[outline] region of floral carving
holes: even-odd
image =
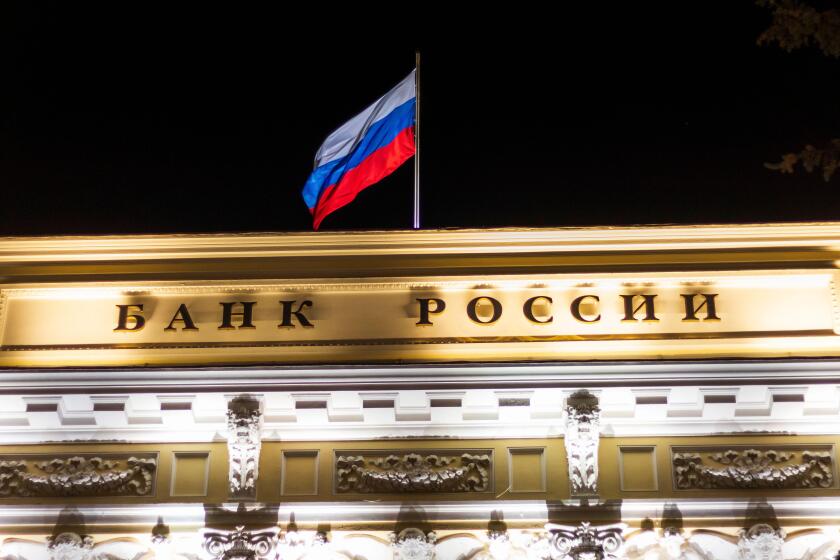
[[[69,456],[34,462],[27,458],[0,461],[0,496],[59,496],[63,497],[82,496],[146,495],[152,492],[154,487],[154,474],[157,466],[156,459],[150,456],[106,459],[99,456]]]
[[[565,419],[566,431],[564,439],[567,457],[572,496],[597,496],[598,462],[598,454],[600,431],[600,411],[597,398],[586,390],[582,390],[575,393],[568,398],[565,413]]]
[[[704,464],[704,457],[698,452],[675,453],[673,459],[674,479],[677,489],[757,488],[828,488],[834,485],[832,455],[829,451],[812,451],[804,450],[798,453],[791,451],[761,450],[752,448],[740,450],[730,449],[722,452],[712,453],[706,457],[715,464],[710,465]]]
[[[372,456],[354,455],[338,456],[336,460],[336,488],[338,492],[481,492],[489,490],[492,480],[491,476],[492,460],[490,454],[473,454],[464,452],[460,455],[445,455],[409,453],[402,455]]]

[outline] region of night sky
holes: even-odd
[[[811,49],[789,54],[774,46],[756,46],[756,38],[771,20],[768,12],[747,1],[723,1],[606,3],[555,3],[556,16],[528,6],[478,4],[474,12],[418,7],[417,15],[361,5],[348,14],[323,4],[308,14],[293,13],[278,3],[269,12],[249,3],[229,3],[221,10],[199,2],[175,13],[170,4],[112,3],[80,10],[76,4],[3,6],[0,126],[0,235],[278,231],[311,229],[311,218],[300,195],[317,149],[327,134],[388,90],[413,68],[415,46],[422,52],[422,227],[568,226],[816,220],[840,220],[840,174],[827,184],[819,174],[781,175],[762,166],[788,152],[840,136],[840,62]],[[408,164],[323,222],[322,230],[410,228],[413,165]]]

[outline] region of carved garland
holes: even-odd
[[[34,467],[46,474],[42,475],[29,472],[30,467],[27,459],[0,461],[0,496],[42,496],[46,497],[139,495],[148,495],[154,487],[154,474],[157,464],[155,459],[150,457],[131,457],[126,460],[126,468],[120,469],[118,460],[107,460],[100,457],[89,457],[74,456],[67,458],[56,458],[35,463]]]
[[[703,464],[703,457],[698,453],[676,453],[673,458],[674,480],[678,489],[758,488],[827,488],[833,486],[832,454],[828,452],[816,452],[805,450],[800,453],[800,463],[789,463],[797,459],[797,453],[786,451],[747,449],[740,451],[732,450],[708,455],[708,459],[721,466],[709,466]]]
[[[409,453],[401,456],[367,457],[360,455],[338,456],[336,460],[336,491],[341,492],[483,492],[489,489],[492,480],[490,474],[492,460],[490,454],[474,455],[466,452],[459,456]]]

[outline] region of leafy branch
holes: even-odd
[[[783,173],[794,173],[796,165],[801,163],[802,167],[809,173],[821,168],[824,180],[829,181],[840,165],[840,139],[836,138],[831,140],[827,147],[819,149],[807,144],[801,152],[784,154],[781,161],[777,163],[764,163],[766,169],[777,170]]]

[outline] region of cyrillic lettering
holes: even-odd
[[[296,300],[286,301],[280,301],[282,308],[282,318],[278,328],[296,328],[292,321],[293,316],[296,318],[301,327],[308,328],[313,328],[314,326],[307,318],[302,311],[304,307],[311,307],[313,304],[311,300],[304,300],[297,308],[297,310],[293,310],[292,307],[296,302]]]
[[[446,307],[445,301],[438,298],[417,298],[416,300],[419,304],[419,312],[420,310],[419,321],[415,324],[421,326],[427,326],[434,325],[430,319],[430,314],[438,314],[444,311]],[[430,307],[433,302],[434,304],[434,308]]]
[[[145,325],[145,319],[142,315],[130,313],[133,309],[133,308],[141,312],[143,311],[143,304],[128,304],[122,305],[118,304],[117,306],[119,311],[118,318],[118,324],[114,331],[129,332],[142,330]]]
[[[182,303],[179,306],[168,326],[163,331],[177,331],[178,329],[173,325],[178,322],[183,323],[182,330],[198,330],[193,321],[186,305]]]
[[[705,307],[705,320],[717,321],[721,319],[716,314],[715,297],[719,294],[704,294],[680,294],[684,301],[685,309],[685,317],[681,320],[686,321],[697,321],[702,320],[697,317],[697,313]],[[695,296],[701,296],[705,299],[699,306],[695,307],[694,302]]]
[[[655,315],[654,299],[656,295],[643,294],[631,295],[627,295],[621,294],[624,301],[624,317],[621,321],[638,321],[635,316],[643,307],[645,311],[644,321],[656,321],[660,320]],[[633,306],[635,297],[642,297],[643,301],[639,305],[634,308]]]
[[[538,320],[534,315],[533,305],[539,300],[544,300],[549,304],[553,304],[553,301],[551,297],[543,296],[535,296],[525,301],[523,308],[523,313],[528,320],[539,324],[548,324],[553,322],[553,316],[549,316],[546,320]]]
[[[218,328],[221,330],[231,330],[237,328],[251,329],[255,328],[252,321],[253,317],[253,306],[257,304],[252,300],[247,302],[239,302],[243,306],[241,311],[234,312],[233,308],[238,302],[219,302],[223,308],[222,313],[222,323]],[[241,317],[241,324],[237,327],[233,326],[232,322],[234,316]]]
[[[600,313],[592,318],[585,318],[582,314],[580,308],[581,306],[587,298],[594,300],[595,303],[599,302],[599,297],[595,295],[584,295],[574,299],[571,304],[570,310],[574,318],[579,321],[589,323],[599,321],[601,317]]]
[[[502,306],[500,302],[494,298],[485,296],[481,296],[473,299],[467,304],[467,313],[470,319],[475,322],[481,324],[491,324],[498,320],[502,313]],[[480,319],[477,313],[477,307],[482,300],[487,300],[491,305],[493,310],[492,315],[488,320],[480,320]]]

